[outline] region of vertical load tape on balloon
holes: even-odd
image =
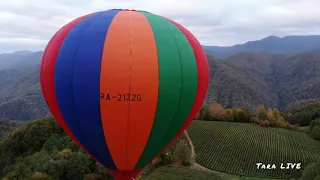
[[[123,180],[134,179],[145,166],[180,136],[183,131],[191,122],[202,105],[208,87],[209,73],[207,58],[199,42],[189,31],[179,24],[163,17],[144,11],[114,9],[94,13],[77,18],[60,29],[49,42],[44,52],[41,63],[40,76],[41,88],[47,104],[54,117],[66,133],[83,149],[95,159],[106,167],[116,180]]]

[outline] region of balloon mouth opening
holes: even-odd
[[[113,176],[115,180],[135,180],[141,171],[143,169],[133,170],[127,171],[111,170],[108,169],[108,170]]]

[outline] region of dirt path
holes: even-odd
[[[195,169],[208,172],[216,173],[216,172],[207,168],[203,166],[202,166],[196,162],[195,153],[195,149],[192,141],[186,129],[184,132],[184,134],[188,141],[191,149],[191,158],[190,156],[191,165],[190,167],[194,169]]]

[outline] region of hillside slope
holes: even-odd
[[[308,134],[285,129],[275,128],[264,128],[254,124],[240,123],[200,121],[196,120],[188,127],[189,134],[195,147],[196,157],[196,161],[203,166],[216,171],[232,174],[255,177],[286,178],[299,177],[304,167],[308,164],[313,162],[320,161],[320,142],[311,138]],[[284,170],[280,168],[281,163],[288,163],[286,162],[301,163],[302,169],[288,169]],[[260,162],[266,164],[276,164],[277,168],[272,170],[258,169],[256,163]]]
[[[273,55],[263,52],[255,52],[245,51],[232,56],[226,60],[217,60],[209,56],[210,74],[211,72],[210,85],[208,92],[208,97],[206,103],[212,103],[216,102],[221,104],[226,107],[230,107],[243,106],[249,109],[253,108],[259,104],[264,104],[268,107],[275,107],[283,109],[300,101],[320,99],[320,51],[306,52],[290,55]]]
[[[50,114],[41,92],[39,80],[39,69],[38,65],[31,67],[26,69],[22,71],[15,70],[7,71],[7,77],[0,80],[0,84],[4,85],[0,87],[0,117],[5,118],[22,121],[27,121],[41,118]],[[0,74],[5,74],[1,70]]]
[[[277,84],[278,88],[278,93],[281,105],[285,106],[294,102],[305,100],[319,99],[320,97],[320,51],[316,51],[318,52],[299,53],[286,58],[276,64],[275,65],[274,75],[278,80]]]
[[[278,102],[273,100],[277,98],[277,97],[268,86],[265,82],[257,79],[252,78],[246,74],[233,64],[227,63],[221,60],[217,60],[213,57],[209,57],[208,60],[210,68],[210,83],[207,94],[206,103],[209,104],[214,103],[218,103],[226,107],[231,107],[233,108],[241,106],[250,109],[254,109],[257,105],[262,103],[268,106],[276,107]]]
[[[205,102],[206,104],[217,103],[221,104],[225,107],[244,107],[252,111],[259,104],[265,104],[266,107],[276,107],[282,110],[288,106],[296,103],[300,101],[309,100],[320,99],[320,51],[315,51],[306,52],[290,55],[274,55],[263,52],[258,52],[244,51],[232,56],[225,60],[220,60],[208,55],[208,61],[210,69],[210,83]],[[0,118],[7,118],[17,120],[27,121],[33,119],[37,119],[50,114],[43,98],[40,87],[39,78],[39,65],[35,65],[31,67],[9,70],[0,70]]]

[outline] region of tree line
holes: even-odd
[[[291,107],[282,112],[281,112],[276,108],[267,108],[262,104],[258,105],[255,110],[251,112],[245,108],[241,107],[232,109],[233,108],[225,108],[220,104],[216,103],[212,104],[202,107],[195,118],[196,120],[215,121],[237,122],[246,123],[255,123],[263,127],[272,127],[283,128],[291,130],[300,131],[308,133],[314,138],[320,140],[320,126],[318,126],[318,122],[320,124],[320,102],[314,102],[309,104],[298,106]]]

